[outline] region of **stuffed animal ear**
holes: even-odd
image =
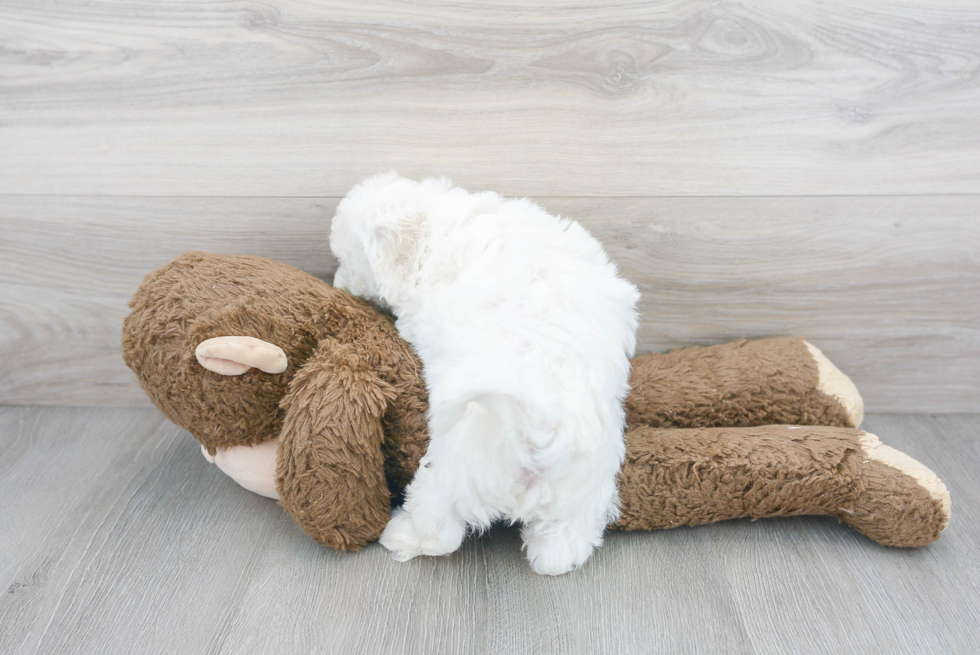
[[[281,505],[305,532],[318,541],[339,550],[357,550],[379,537],[390,517],[390,497],[384,469],[382,418],[395,393],[389,385],[378,377],[374,367],[355,346],[328,340],[322,343],[293,379],[280,405],[285,411],[277,460],[276,483]]]
[[[241,375],[252,368],[256,368],[266,373],[277,374],[284,372],[288,364],[286,355],[280,347],[263,340],[247,336],[222,336],[208,339],[200,343],[195,350],[196,359],[206,369],[227,376]]]

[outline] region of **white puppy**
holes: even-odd
[[[401,335],[413,345],[423,364],[430,397],[430,443],[401,509],[395,512],[380,541],[401,561],[420,555],[443,555],[458,549],[468,529],[484,530],[498,517],[523,524],[522,536],[532,568],[539,573],[559,575],[583,564],[602,541],[603,529],[618,516],[617,474],[624,456],[624,399],[628,390],[629,358],[635,351],[637,289],[619,275],[598,241],[576,222],[553,216],[526,199],[505,199],[492,192],[471,194],[443,179],[424,179],[420,184],[390,173],[368,179],[352,189],[339,205],[332,226],[331,249],[341,263],[333,284],[391,308]]]

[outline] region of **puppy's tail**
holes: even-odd
[[[434,408],[431,416],[432,438],[429,445],[429,453],[435,461],[447,463],[452,470],[442,470],[439,474],[451,477],[457,507],[469,525],[481,530],[487,529],[495,519],[507,513],[514,503],[512,482],[526,464],[523,449],[519,447],[518,416],[520,410],[512,397],[505,394],[486,393],[468,397],[452,404]],[[428,466],[428,456],[422,460],[422,466]]]
[[[431,425],[433,434],[460,445],[465,444],[475,450],[482,450],[491,446],[501,447],[505,445],[502,441],[516,432],[516,423],[521,410],[515,398],[507,394],[493,393],[480,393],[467,396],[454,402],[433,406],[431,414]]]

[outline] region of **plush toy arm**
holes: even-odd
[[[613,527],[626,530],[655,529],[702,524],[736,518],[757,518],[787,515],[831,515],[885,546],[922,547],[938,538],[950,519],[950,496],[935,473],[910,457],[881,443],[874,435],[853,428],[775,425],[747,428],[661,429],[643,427],[627,432],[627,454],[620,476],[621,518]]]
[[[632,362],[631,392],[625,403],[630,427],[640,426],[693,428],[700,427],[751,426],[773,424],[828,425],[857,428],[863,419],[863,402],[854,384],[816,348],[800,338],[773,338],[736,342],[710,347],[697,347],[635,357]]]
[[[372,365],[351,345],[327,341],[322,343],[293,379],[288,392],[281,403],[285,413],[277,460],[276,483],[281,505],[307,533],[317,541],[339,550],[357,550],[379,537],[390,517],[390,496],[384,476],[382,417],[390,399],[390,388],[376,374]]]

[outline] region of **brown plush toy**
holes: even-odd
[[[276,498],[309,536],[338,550],[356,550],[379,537],[389,518],[391,498],[410,481],[426,446],[427,399],[420,362],[386,317],[358,299],[292,267],[261,258],[188,253],[148,275],[132,299],[122,335],[124,357],[155,404],[166,416],[198,438],[208,458],[248,489]],[[801,339],[784,338],[742,342],[635,357],[628,406],[627,456],[620,474],[621,518],[612,528],[632,531],[701,524],[734,518],[808,514],[833,516],[883,545],[922,546],[936,540],[949,521],[950,501],[945,487],[931,470],[858,428],[864,410],[856,388],[819,351]]]

